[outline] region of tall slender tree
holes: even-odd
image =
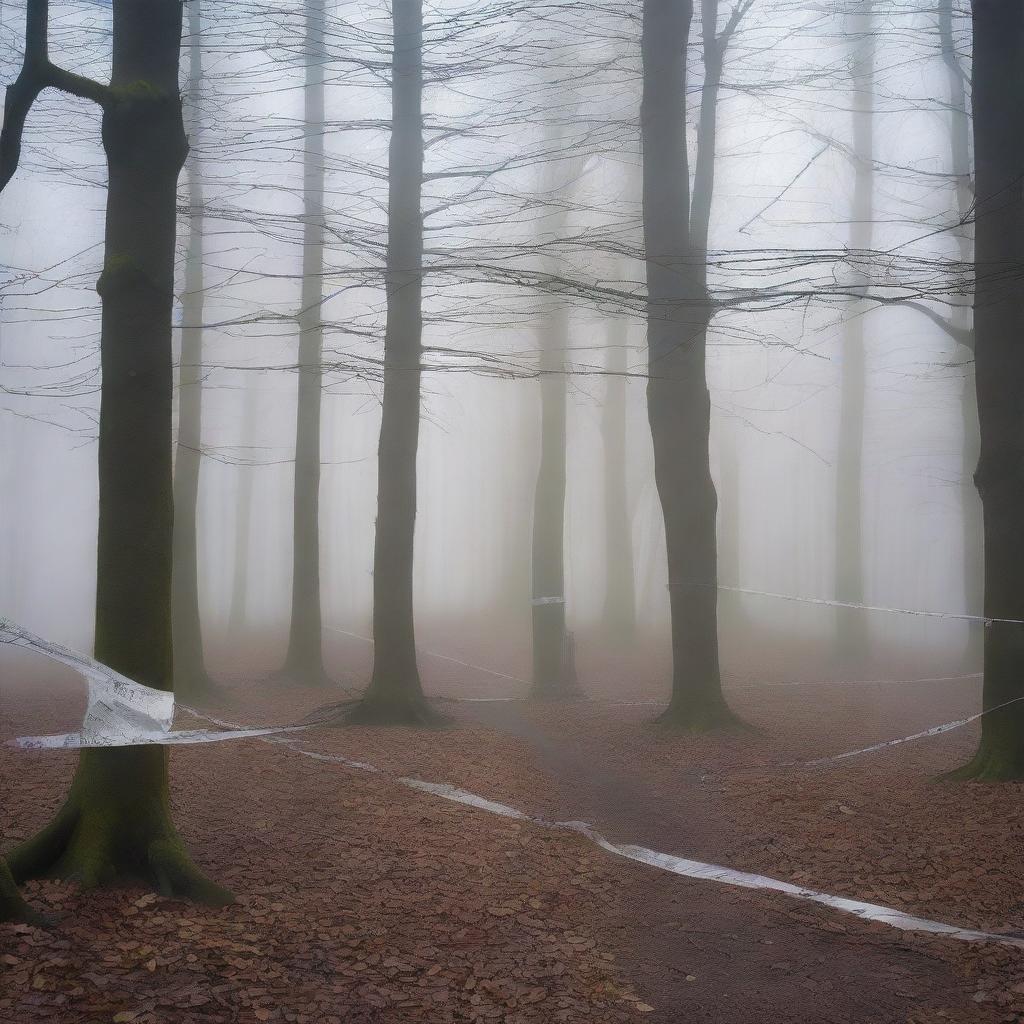
[[[234,529],[234,547],[232,577],[232,588],[229,609],[228,630],[236,636],[246,627],[249,590],[248,569],[251,537],[252,500],[254,466],[241,461],[238,466]],[[256,424],[256,405],[257,393],[248,384],[243,390],[242,435],[246,442],[251,442]]]
[[[104,268],[96,286],[102,301],[101,351],[102,389],[99,431],[99,513],[95,645],[97,659],[155,689],[172,688],[171,585],[173,504],[172,483],[172,332],[177,180],[188,154],[178,82],[183,8],[177,0],[113,0],[112,74],[109,87],[57,67],[48,58],[48,0],[28,0],[23,68],[6,95],[4,127],[0,137],[0,189],[6,185],[17,168],[25,119],[39,91],[52,86],[96,102],[102,107],[102,136],[108,170]],[[191,862],[171,820],[167,749],[160,746],[83,749],[67,800],[48,827],[9,854],[8,862],[15,881],[44,876],[74,878],[91,887],[127,876],[143,879],[163,892],[218,904],[230,901],[230,894],[203,877]]]
[[[566,305],[557,301],[544,315],[544,321],[538,332],[541,356],[540,367],[541,415],[540,445],[541,449],[534,503],[532,549],[533,696],[544,699],[566,698],[574,691],[575,681],[566,625],[564,550],[566,484],[566,351],[569,335],[569,317]]]
[[[388,187],[388,237],[385,276],[387,307],[384,350],[384,382],[378,450],[378,500],[374,551],[373,608],[374,667],[367,693],[350,715],[350,721],[419,724],[434,718],[423,694],[416,656],[413,597],[413,575],[417,485],[416,470],[420,420],[422,333],[423,227],[422,202],[424,148],[422,106],[423,79],[422,58],[423,36],[422,0],[393,0],[392,110]]]
[[[972,82],[976,184],[975,251],[975,351],[977,397],[980,427],[980,457],[974,477],[982,503],[984,519],[985,592],[984,707],[981,742],[974,760],[958,773],[963,777],[995,780],[1024,778],[1024,539],[1024,380],[1024,277],[1020,272],[1024,262],[1024,134],[1019,131],[1020,112],[1024,107],[1024,5],[997,0],[972,0],[973,58]]]
[[[324,250],[324,167],[325,41],[325,0],[307,0],[305,11],[305,41],[303,231],[301,305],[298,316],[299,342],[299,378],[297,404],[294,485],[292,605],[289,640],[284,671],[290,677],[307,684],[326,685],[328,681],[323,662],[319,522],[321,462],[321,430],[323,325],[322,321]]]
[[[863,501],[863,447],[866,374],[865,329],[866,305],[862,302],[852,302],[842,329],[839,440],[836,482],[836,599],[851,604],[864,604]],[[874,178],[874,69],[875,63],[874,0],[856,0],[854,11],[848,18],[848,30],[852,45],[851,75],[854,183],[850,209],[850,247],[856,267],[860,268],[872,245]],[[867,621],[863,611],[847,608],[838,610],[837,657],[844,666],[861,663],[868,649]],[[859,268],[852,286],[866,292],[869,281]]]
[[[607,353],[607,383],[602,415],[602,430],[604,450],[605,561],[605,593],[603,609],[603,623],[607,635],[617,641],[628,641],[634,634],[636,626],[636,607],[632,533],[628,502],[627,465],[627,386],[629,321],[624,318],[616,318],[609,323]]]
[[[718,0],[702,0],[704,78],[692,193],[686,130],[687,58],[693,0],[644,0],[642,36],[643,82],[641,125],[643,152],[643,217],[648,299],[648,417],[653,441],[656,481],[663,514],[667,550],[673,659],[672,696],[660,722],[698,731],[735,722],[722,694],[718,647],[716,518],[717,498],[710,471],[709,450],[711,407],[706,375],[706,335],[716,308],[708,289],[707,246],[714,186],[718,99],[724,58],[729,40],[753,0],[739,0],[721,33],[717,32]]]
[[[189,150],[187,169],[189,213],[189,238],[185,266],[178,401],[178,428],[174,467],[174,541],[172,583],[172,611],[174,648],[175,692],[191,700],[208,696],[214,687],[205,666],[199,592],[197,536],[197,508],[202,460],[203,325],[205,304],[204,235],[203,127],[200,106],[203,88],[202,21],[201,0],[190,0],[188,7],[188,41],[189,63],[188,93],[185,105]]]

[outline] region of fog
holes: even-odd
[[[601,430],[609,340],[617,329],[626,346],[627,494],[638,621],[651,646],[664,641],[668,605],[663,535],[646,420],[639,193],[637,19],[609,5],[588,36],[572,30],[570,7],[534,20],[510,7],[451,37],[429,31],[431,64],[452,77],[425,87],[424,116],[441,142],[427,147],[426,173],[479,169],[479,176],[427,179],[428,239],[423,394],[415,573],[417,620],[478,633],[513,631],[528,652],[530,527],[539,451],[538,331],[557,302],[569,315],[565,593],[569,626],[585,633],[600,623],[605,597],[604,449]],[[960,396],[972,383],[969,364],[943,332],[913,308],[845,301],[833,293],[858,271],[848,257],[854,165],[849,91],[850,43],[825,16],[779,5],[746,16],[729,54],[722,98],[711,236],[713,293],[753,295],[716,316],[709,337],[713,469],[719,493],[720,583],[814,600],[834,598],[843,324],[863,319],[865,365],[862,497],[864,604],[970,614],[965,588],[963,438]],[[214,658],[229,666],[233,649],[259,636],[272,663],[287,631],[292,569],[291,530],[302,192],[302,38],[297,16],[210,4],[204,12],[204,79],[198,107],[206,204],[201,471],[197,519],[202,620]],[[95,567],[99,299],[93,289],[102,261],[103,173],[97,114],[81,101],[46,93],[30,119],[21,173],[3,196],[2,458],[4,503],[0,609],[38,633],[86,649],[90,644]],[[320,501],[321,585],[325,626],[365,633],[370,617],[384,299],[378,272],[385,232],[388,95],[369,61],[387,42],[386,10],[342,3],[328,13],[325,334]],[[905,8],[878,17],[875,65],[874,166],[871,279],[885,295],[923,293],[957,303],[956,212],[945,67],[935,46],[934,13]],[[742,662],[766,636],[796,632],[828,649],[837,618],[833,609],[750,595],[723,601],[725,663]],[[865,612],[871,642],[862,670],[871,676],[907,655],[927,666],[959,665],[968,627],[958,621]],[[104,4],[62,4],[50,48],[71,67],[102,74],[110,12]],[[4,76],[14,76],[23,12],[3,10]],[[581,284],[546,297],[530,284],[544,273]],[[189,231],[185,215],[179,235],[179,289]],[[458,5],[440,5],[436,24],[466,14]],[[699,104],[701,68],[695,59],[692,114]],[[518,44],[505,65],[495,55],[514,38]]]

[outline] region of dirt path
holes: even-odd
[[[608,924],[619,958],[629,966],[629,976],[659,1009],[651,1019],[669,1022],[700,1021],[734,1024],[762,1021],[830,1024],[901,1021],[941,1010],[952,1016],[944,1019],[985,1020],[989,1016],[968,997],[947,966],[928,950],[928,942],[906,945],[892,932],[792,900],[676,877],[639,867],[622,902],[621,916]],[[723,824],[699,772],[680,773],[672,800],[662,812],[653,811],[651,794],[641,780],[596,762],[569,734],[542,726],[520,703],[468,705],[467,716],[531,745],[557,784],[560,808],[550,807],[547,812],[586,819],[611,839],[631,842],[681,856],[712,855]]]

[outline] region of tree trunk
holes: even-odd
[[[718,651],[716,519],[717,499],[709,464],[710,398],[706,382],[705,345],[711,309],[699,264],[706,258],[703,248],[695,253],[691,245],[689,176],[686,137],[686,56],[692,12],[691,0],[645,0],[643,18],[643,95],[641,117],[643,148],[643,211],[648,297],[648,417],[653,441],[656,482],[662,507],[667,547],[673,659],[672,697],[661,722],[695,730],[714,727],[734,720],[722,696]]]
[[[422,98],[422,0],[393,0],[392,130],[389,151],[388,240],[386,274],[387,311],[381,427],[378,450],[378,501],[374,555],[373,606],[374,670],[365,696],[349,717],[352,721],[418,725],[433,718],[423,694],[417,666],[413,606],[413,575],[416,508],[416,467],[420,414],[423,248],[421,198],[423,172]]]
[[[251,531],[253,480],[254,466],[240,462],[238,472],[234,542],[232,589],[229,611],[228,631],[236,637],[247,625],[248,579],[248,567]],[[254,434],[256,419],[256,394],[248,383],[243,392],[243,437],[246,444],[250,444]]]
[[[558,699],[571,696],[575,690],[566,624],[564,586],[564,546],[566,479],[566,399],[565,352],[568,342],[568,313],[564,306],[558,305],[546,313],[547,321],[540,330],[541,360],[541,455],[534,500],[532,555],[533,696],[542,699]]]
[[[325,13],[324,0],[307,0],[305,48],[306,59],[303,207],[303,246],[301,308],[298,317],[299,339],[299,380],[297,406],[294,487],[292,606],[289,644],[283,671],[295,681],[315,685],[328,685],[322,652],[319,520],[323,326],[322,319],[324,251],[324,115]]]
[[[172,540],[172,318],[177,179],[187,153],[178,83],[182,9],[177,0],[114,0],[112,94],[104,106],[102,135],[109,170],[104,269],[97,286],[102,299],[102,394],[99,431],[99,516],[95,652],[98,660],[149,686],[168,691],[172,685],[171,592]],[[49,826],[7,858],[15,880],[44,876],[72,877],[91,887],[125,876],[140,878],[163,892],[218,904],[230,901],[231,895],[203,878],[189,860],[171,820],[166,748],[157,746],[83,750],[67,801]]]
[[[983,505],[985,578],[984,613],[990,619],[1024,620],[1024,420],[1024,284],[1018,271],[1024,261],[1024,139],[1019,122],[1024,103],[1024,6],[1002,0],[973,0],[973,87],[976,176],[976,241],[975,354],[981,454],[974,479]],[[996,780],[1024,778],[1024,627],[1016,623],[991,621],[985,630],[984,716],[980,746],[975,759],[959,773],[964,777]]]
[[[863,446],[866,369],[864,319],[867,311],[862,301],[850,304],[843,329],[841,356],[841,398],[836,500],[836,600],[853,604],[864,604],[863,531]],[[875,38],[873,20],[874,0],[859,0],[857,11],[850,19],[850,33],[853,39],[852,76],[854,188],[851,206],[850,246],[855,260],[863,261],[872,244],[874,171],[873,132]],[[863,610],[837,609],[837,659],[844,668],[862,666],[868,654],[868,623]],[[858,268],[853,287],[866,290],[869,280]]]
[[[973,331],[970,343],[962,346],[959,353],[964,360],[964,377],[961,407],[963,441],[962,452],[961,495],[964,567],[964,606],[969,613],[977,614],[984,603],[984,566],[982,508],[973,477],[979,455],[977,396],[974,374]],[[959,227],[955,233],[961,263],[966,267],[972,261],[973,249],[969,224],[973,221],[974,190],[972,186],[970,150],[970,113],[966,87],[966,77],[957,54],[953,28],[954,0],[941,0],[939,11],[940,42],[947,71],[950,105],[950,146],[951,168],[954,176]],[[964,667],[971,672],[983,664],[984,635],[979,627],[971,626],[964,654]],[[955,327],[970,328],[969,315],[963,315],[953,322]]]
[[[204,662],[198,578],[197,507],[201,468],[202,420],[202,354],[204,307],[204,209],[202,147],[202,120],[198,107],[201,96],[203,76],[201,40],[202,36],[200,0],[189,3],[189,51],[190,59],[188,119],[190,150],[187,166],[190,224],[182,309],[183,320],[178,399],[178,432],[174,468],[174,539],[172,585],[172,612],[174,645],[175,693],[187,700],[207,698],[214,688]]]
[[[609,638],[618,641],[628,641],[634,636],[636,625],[636,612],[632,533],[628,505],[627,466],[627,379],[625,375],[628,367],[628,320],[618,319],[611,322],[607,360],[608,378],[602,421],[605,461],[605,508],[606,580],[603,619],[605,631]]]

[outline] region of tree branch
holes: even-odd
[[[24,127],[29,113],[37,97],[45,88],[52,87],[79,97],[89,99],[102,105],[110,95],[109,88],[89,78],[67,71],[52,64],[48,55],[48,0],[27,0],[24,60],[18,77],[6,90],[3,127],[0,131],[0,193],[5,188],[16,172],[20,158]]]

